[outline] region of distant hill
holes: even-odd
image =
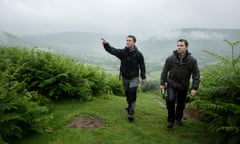
[[[22,38],[10,33],[2,31],[0,31],[0,45],[5,46],[10,46],[14,45],[17,46],[15,45],[24,46],[28,46],[27,42],[23,39]]]
[[[183,29],[181,30],[170,31],[168,35],[162,36],[155,36],[147,40],[140,43],[141,48],[142,47],[146,57],[152,62],[156,62],[157,61],[163,64],[164,61],[166,57],[172,53],[172,51],[176,49],[176,41],[181,38],[187,39],[189,42],[189,50],[198,60],[201,66],[211,62],[215,61],[214,59],[205,53],[201,51],[206,50],[214,52],[223,55],[229,55],[231,54],[230,50],[231,50],[229,46],[223,41],[226,39],[232,41],[240,40],[240,29]],[[240,48],[237,48],[238,52],[240,52]]]
[[[57,33],[41,35],[25,36],[21,37],[24,39],[28,41],[32,46],[36,45],[43,48],[49,48],[56,52],[62,53],[73,57],[76,59],[83,60],[87,62],[100,64],[98,63],[104,63],[108,61],[109,60],[109,56],[104,50],[101,44],[101,38],[104,37],[109,38],[108,40],[117,45],[122,41],[122,48],[125,44],[125,35],[124,37],[120,36],[112,36],[105,34],[92,33],[84,32],[60,32],[62,33]]]
[[[83,60],[90,63],[112,65],[116,67],[115,65],[120,63],[117,59],[113,59],[110,55],[106,53],[102,47],[100,38],[104,37],[111,42],[112,45],[119,48],[123,48],[125,44],[125,36],[117,35],[112,35],[95,33],[81,32],[66,32],[38,35],[18,36],[6,32],[0,31],[0,45],[17,45],[30,47],[37,46],[46,49],[50,49],[55,52],[62,53],[73,57],[76,59]],[[176,47],[176,41],[180,38],[184,38],[188,40],[190,44],[189,51],[198,59],[200,64],[203,65],[214,61],[214,59],[201,51],[203,50],[207,50],[215,52],[224,55],[230,55],[230,49],[226,43],[224,43],[224,38],[233,41],[240,40],[240,29],[181,29],[179,30],[173,30],[166,33],[161,34],[152,37],[146,40],[138,40],[137,46],[144,54],[146,61],[149,65],[163,65],[165,58],[172,53],[172,52]]]

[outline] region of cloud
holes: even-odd
[[[225,39],[223,38],[227,37],[222,34],[214,32],[210,32],[196,31],[191,31],[188,36],[189,37],[195,39]]]
[[[167,29],[173,29],[190,27],[211,28],[240,28],[240,20],[236,16],[238,13],[238,6],[240,5],[240,1],[236,0],[221,1],[217,0],[204,0],[200,1],[194,0],[184,0],[180,1],[176,0],[148,0],[123,0],[119,1],[109,0],[67,0],[17,0],[0,0],[0,29],[14,33],[23,34],[45,33],[65,31],[81,31],[117,34],[124,34],[132,33],[142,35],[149,35],[158,34]]]

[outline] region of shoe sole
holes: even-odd
[[[128,119],[130,122],[134,120],[134,116],[132,115],[128,115]]]
[[[172,125],[168,124],[167,123],[167,128],[173,128],[174,124],[173,122]]]

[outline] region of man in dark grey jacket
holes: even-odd
[[[128,103],[128,107],[126,109],[128,112],[128,118],[131,122],[134,118],[134,110],[136,99],[137,92],[137,88],[139,83],[139,73],[142,79],[141,84],[143,85],[145,81],[146,78],[145,73],[145,67],[144,58],[142,54],[137,48],[135,45],[136,41],[136,37],[132,35],[128,35],[126,41],[126,47],[123,49],[117,49],[113,47],[104,39],[102,39],[102,43],[106,51],[115,56],[119,58],[121,62],[120,71],[121,75],[123,79],[123,84],[125,91],[126,98]]]
[[[172,55],[167,58],[162,72],[161,75],[161,84],[160,88],[163,92],[164,91],[167,84],[167,91],[168,95],[166,99],[167,103],[168,115],[168,122],[167,126],[168,128],[172,128],[175,121],[176,119],[176,124],[178,125],[182,125],[182,122],[183,112],[185,108],[185,104],[187,93],[188,93],[190,77],[192,76],[191,96],[195,96],[200,82],[200,72],[198,66],[197,61],[188,51],[188,41],[184,39],[180,39],[177,43],[177,50],[174,51]],[[177,99],[177,106],[175,111],[175,102]]]

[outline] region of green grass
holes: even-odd
[[[148,81],[155,80],[159,80],[160,78],[161,71],[153,71],[155,72],[151,72],[147,77]]]
[[[166,129],[166,108],[158,102],[164,103],[163,99],[159,96],[151,94],[139,94],[138,97],[134,122],[129,122],[127,119],[127,114],[125,110],[126,104],[124,97],[108,96],[93,99],[93,100],[84,103],[77,101],[62,101],[54,104],[54,111],[55,118],[49,125],[52,129],[52,131],[44,134],[37,134],[23,139],[17,142],[17,144],[167,144],[199,144],[212,143],[207,129],[208,125],[201,122],[194,121],[186,118],[183,120],[184,126],[175,126],[171,129]],[[80,116],[83,115],[94,115],[105,121],[105,123],[102,128],[92,129],[74,129],[69,127],[68,125],[76,116]]]

